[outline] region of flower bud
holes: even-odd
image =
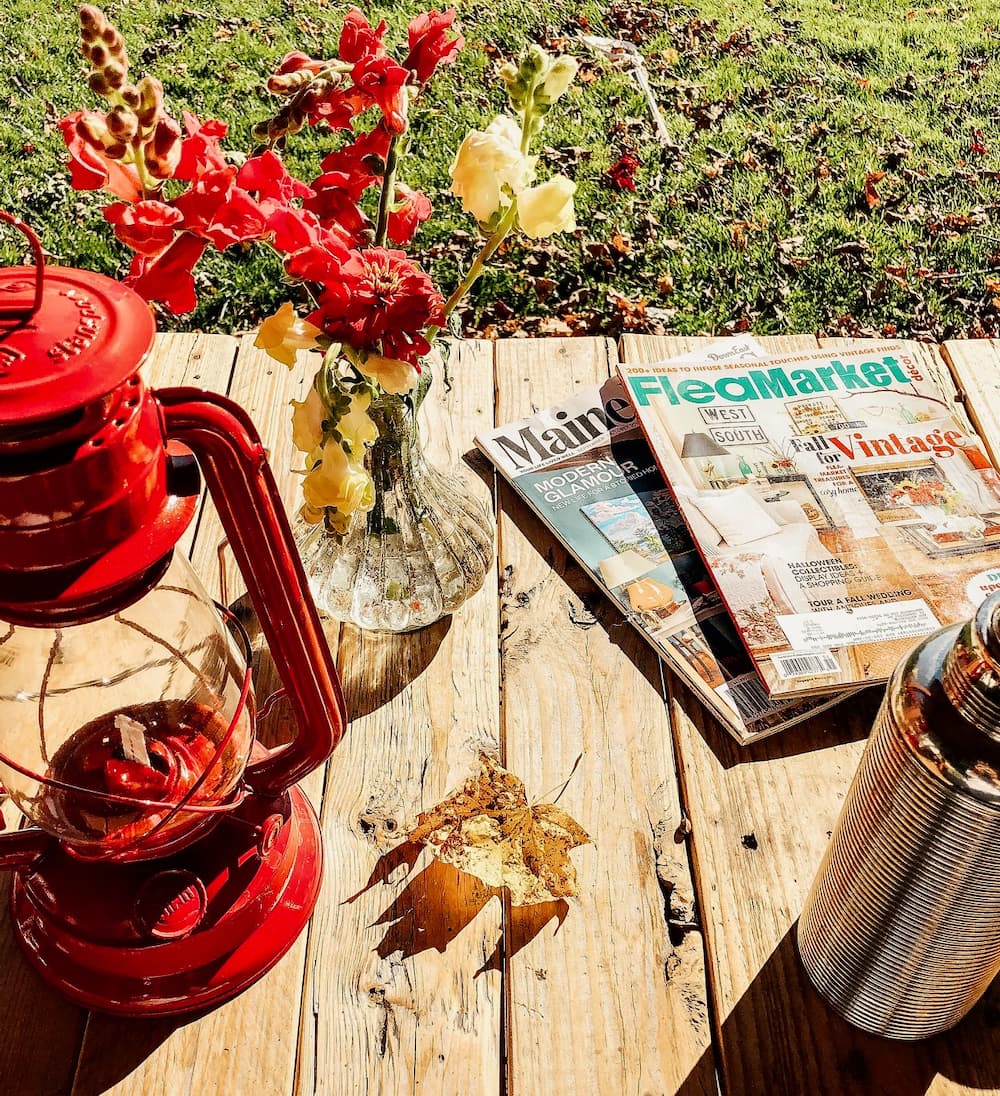
[[[88,85],[92,91],[103,97],[107,97],[111,92],[111,88],[103,72],[96,71],[90,73],[87,78]]]
[[[94,68],[98,70],[103,69],[110,59],[110,56],[106,47],[102,43],[98,42],[88,49],[86,48],[82,49],[83,55],[89,59]]]
[[[141,98],[139,91],[134,85],[128,84],[119,90],[121,97],[125,104],[130,110],[134,111],[140,106]]]
[[[303,87],[311,82],[314,78],[313,74],[307,70],[303,69],[286,73],[273,75],[268,78],[267,87],[272,94],[287,96],[293,94]]]
[[[78,17],[82,30],[96,33],[100,33],[107,24],[106,18],[101,10],[93,5],[85,4],[80,7],[78,11]]]
[[[573,58],[565,55],[561,55],[553,60],[541,84],[537,87],[535,95],[537,102],[542,105],[549,106],[560,98],[565,92],[575,77],[579,67],[578,62]]]
[[[511,62],[506,62],[500,70],[500,76],[506,87],[509,100],[515,112],[523,112],[526,102],[528,84],[522,76],[519,68]]]
[[[152,176],[159,179],[170,178],[179,164],[182,148],[181,134],[176,122],[169,118],[160,118],[152,137],[145,145],[143,150],[145,166]]]
[[[76,129],[78,135],[88,144],[95,148],[103,150],[108,144],[113,144],[114,140],[100,115],[91,115],[81,119],[77,122]]]
[[[107,82],[113,90],[117,90],[124,86],[126,79],[126,71],[122,66],[115,62],[109,62],[103,69],[103,73]]]
[[[129,149],[125,143],[119,142],[115,142],[105,146],[104,151],[105,155],[111,159],[119,160],[124,159]]]
[[[125,106],[117,105],[107,114],[107,125],[110,132],[117,140],[125,142],[131,141],[137,134],[139,125],[137,116]]]
[[[136,111],[139,122],[145,129],[154,125],[160,113],[163,103],[163,91],[162,84],[157,80],[149,76],[144,76],[135,87],[140,99]]]
[[[538,44],[530,44],[521,63],[522,74],[527,77],[539,74],[547,68],[549,61],[549,56]]]

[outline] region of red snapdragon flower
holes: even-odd
[[[415,73],[417,81],[421,84],[427,83],[439,65],[452,63],[466,42],[461,34],[451,40],[445,33],[452,27],[457,11],[453,8],[443,12],[435,10],[417,15],[408,26],[409,53],[404,63],[405,67]]]
[[[226,136],[228,129],[227,124],[211,118],[203,123],[192,112],[184,111],[182,116],[187,137],[182,141],[180,160],[171,177],[185,181],[191,181],[204,172],[210,170],[223,170],[226,166],[225,156],[220,141]]]
[[[420,356],[427,353],[430,347],[423,333],[429,325],[442,326],[445,321],[443,299],[428,275],[400,251],[380,248],[354,252],[340,270],[340,280],[328,286],[320,296],[317,308],[307,319],[336,339],[359,349],[375,350],[385,356],[418,365]]]
[[[184,230],[209,239],[220,252],[232,244],[262,238],[266,232],[266,214],[248,192],[235,185],[236,168],[230,166],[220,170],[211,170],[201,173],[187,191],[174,200],[173,206],[184,214]]]
[[[263,153],[246,161],[240,168],[236,177],[237,185],[256,194],[257,199],[265,209],[288,206],[294,198],[309,198],[313,192],[311,188],[292,176],[279,156],[270,149],[266,149]]]
[[[98,112],[82,110],[70,114],[60,120],[59,124],[70,156],[71,186],[77,190],[96,190],[105,189],[121,199],[131,202],[139,200],[143,194],[136,168],[109,157],[85,138],[81,130],[84,123],[91,122],[100,127],[104,127],[106,115]]]
[[[347,280],[342,277],[342,270],[352,257],[352,253],[343,239],[331,232],[319,230],[315,238],[307,244],[286,256],[284,263],[286,271],[292,278],[328,287],[332,285],[347,285]]]
[[[338,50],[341,60],[353,64],[367,58],[385,56],[385,51],[383,39],[388,26],[383,19],[375,29],[371,27],[363,13],[357,7],[351,7],[348,12],[343,23]]]
[[[320,165],[324,173],[343,172],[349,176],[353,192],[360,196],[366,188],[379,182],[384,173],[385,162],[393,135],[386,126],[383,119],[370,131],[360,134],[351,142],[346,143],[326,156]]]
[[[352,77],[355,87],[369,97],[381,110],[387,127],[394,133],[404,133],[406,128],[407,95],[405,88],[410,76],[409,70],[401,66],[386,56],[371,55],[363,58],[352,68]]]
[[[192,271],[207,246],[206,240],[184,232],[164,251],[155,257],[136,254],[124,283],[148,301],[162,301],[175,315],[192,311],[197,303],[194,280]]]
[[[327,62],[311,58],[301,51],[294,51],[285,55],[277,70],[277,74],[284,75],[299,71],[304,69],[316,75],[327,66]]]
[[[374,226],[359,206],[360,190],[356,189],[356,183],[344,172],[330,172],[314,180],[312,186],[313,194],[305,200],[304,207],[315,215],[323,227],[337,231],[354,245],[358,246],[368,240]]]
[[[289,207],[282,207],[274,210],[268,215],[266,229],[271,236],[274,247],[287,255],[298,251],[319,241],[324,233],[316,217],[307,211]]]
[[[432,211],[432,204],[425,194],[413,190],[404,184],[396,183],[396,202],[389,214],[387,235],[390,241],[396,245],[403,246],[411,242],[419,225],[430,218]]]
[[[173,242],[175,234],[184,219],[181,211],[160,201],[146,200],[131,205],[123,202],[106,206],[103,212],[107,221],[115,226],[115,234],[120,241],[140,255],[153,256],[162,252]]]

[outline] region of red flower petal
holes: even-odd
[[[392,243],[403,246],[411,242],[419,225],[427,220],[432,214],[432,205],[426,195],[421,192],[412,190],[404,184],[396,184],[396,206],[390,212],[388,220],[388,238]]]
[[[408,29],[409,53],[404,63],[405,67],[415,72],[418,82],[424,84],[430,79],[439,64],[452,64],[465,42],[464,37],[460,35],[453,39],[447,37],[446,32],[452,25],[456,16],[455,8],[442,12],[435,10],[416,16],[410,23]]]
[[[105,207],[103,212],[107,221],[115,226],[115,234],[120,241],[141,255],[148,256],[156,255],[163,251],[173,242],[176,231],[184,218],[180,211],[162,202],[150,200],[130,205],[123,203],[116,203]]]
[[[194,280],[191,272],[207,246],[207,241],[183,232],[170,247],[154,260],[137,254],[125,283],[149,301],[162,301],[175,315],[191,311],[197,305]]]

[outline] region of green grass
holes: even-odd
[[[665,330],[682,334],[739,330],[911,335],[927,338],[997,334],[1000,324],[1000,235],[992,224],[1000,193],[1000,15],[983,0],[933,4],[887,0],[747,0],[738,4],[707,0],[667,9],[631,1],[476,0],[458,6],[468,46],[458,65],[437,79],[415,118],[414,148],[405,166],[406,181],[437,196],[435,215],[418,236],[416,250],[447,293],[475,251],[475,226],[446,194],[448,166],[466,129],[483,125],[504,106],[497,66],[531,39],[567,49],[585,63],[584,76],[544,134],[545,162],[577,178],[579,230],[531,248],[512,243],[480,283],[461,316],[468,332]],[[8,78],[0,89],[0,206],[22,213],[40,232],[53,261],[123,274],[128,260],[100,216],[101,197],[70,190],[57,119],[74,108],[101,105],[83,84],[73,3],[0,0],[8,35],[1,49]],[[334,51],[344,6],[331,0],[223,0],[218,3],[137,0],[106,5],[127,39],[135,77],[147,71],[164,81],[170,107],[230,121],[229,148],[247,149],[251,124],[270,112],[262,80],[286,51],[297,48],[317,56]],[[201,306],[190,317],[162,317],[163,327],[245,330],[287,296],[275,257],[254,250],[213,255],[200,267]],[[586,31],[635,42],[645,59],[672,144],[658,144],[645,99],[627,74],[578,40]],[[641,159],[635,194],[609,186],[606,169],[627,151]],[[331,135],[313,132],[297,145],[291,157],[307,179]],[[398,35],[421,5],[405,0],[390,7],[363,5],[372,17],[384,14]],[[881,173],[875,206],[865,199],[866,176]],[[0,258],[15,262],[21,249],[7,237]]]

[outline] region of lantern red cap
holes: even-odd
[[[153,346],[156,325],[148,303],[130,289],[102,275],[77,269],[45,266],[37,236],[18,219],[0,213],[0,219],[23,230],[33,249],[36,265],[0,269],[0,619],[24,623],[77,621],[106,612],[112,603],[127,603],[156,578],[195,512],[197,476],[171,474],[189,451],[174,443],[166,450],[158,406],[146,391],[137,372]]]
[[[81,409],[113,391],[134,374],[153,346],[156,325],[148,303],[128,288],[100,274],[64,267],[44,267],[43,291],[35,310],[36,282],[43,278],[43,267],[13,267],[0,270],[0,428],[60,417]]]

